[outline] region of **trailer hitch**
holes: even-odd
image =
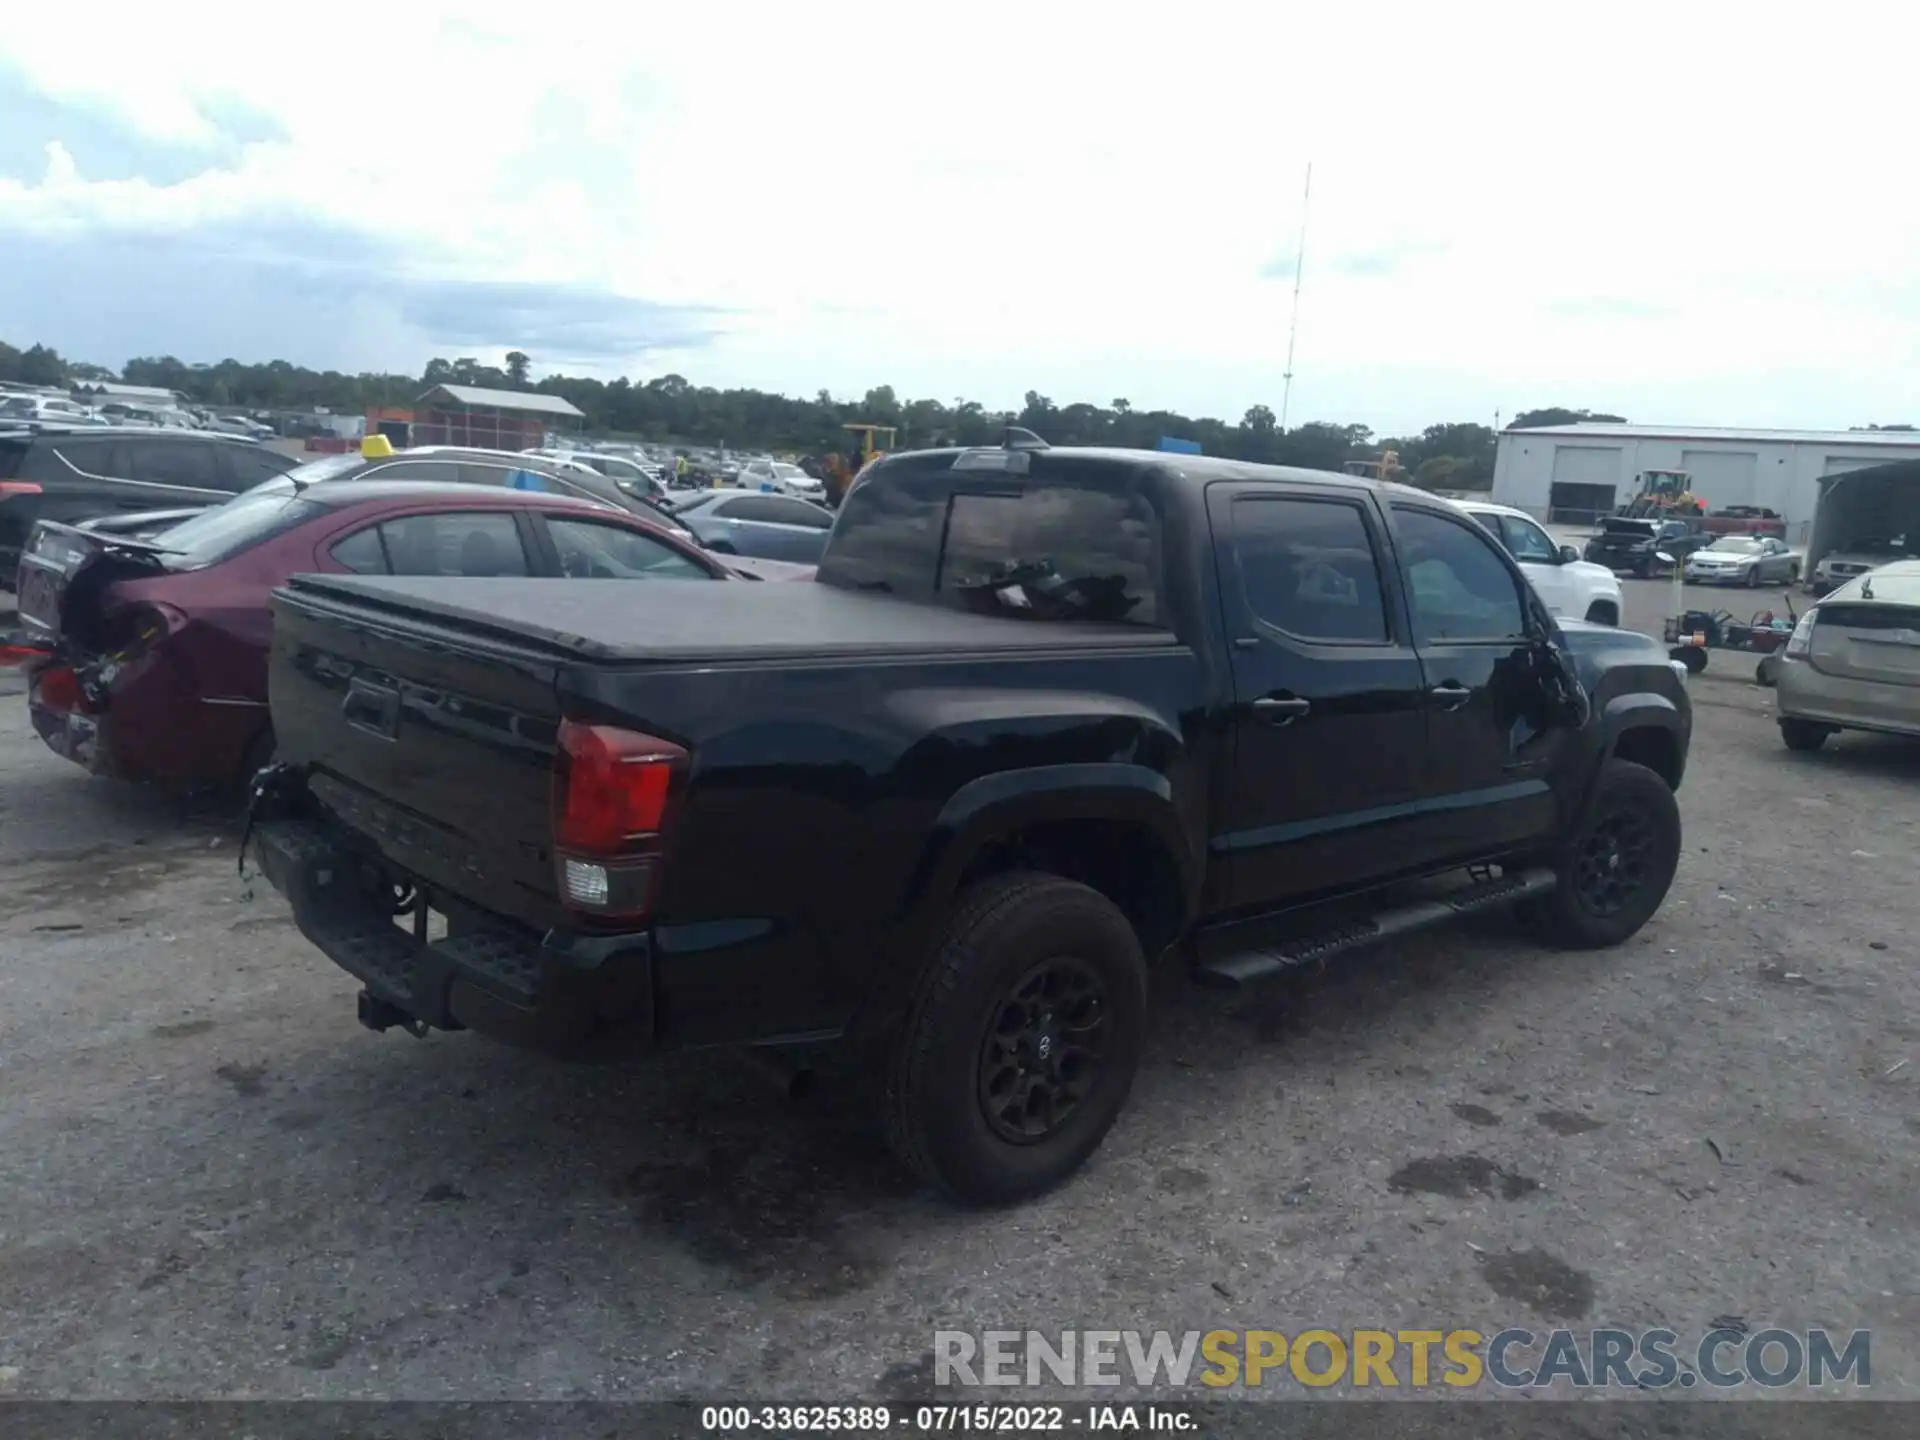
[[[400,1028],[417,1039],[425,1039],[431,1027],[409,1013],[363,989],[356,999],[357,1020],[365,1027],[380,1034],[391,1028]]]

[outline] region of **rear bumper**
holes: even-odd
[[[117,675],[89,714],[44,703],[37,683],[40,665],[29,674],[28,709],[33,728],[50,749],[97,775],[129,781],[187,785],[229,783],[243,777],[243,763],[249,746],[268,723],[266,708],[239,700],[207,701],[193,694],[184,675],[153,657],[143,657]]]
[[[1787,660],[1783,657],[1777,668],[1777,712],[1781,718],[1804,720],[1841,727],[1907,735],[1920,735],[1920,688],[1825,674],[1803,660]]]
[[[655,1040],[653,954],[648,934],[581,936],[513,928],[422,887],[419,897],[450,918],[447,937],[429,941],[400,926],[382,882],[410,882],[333,825],[303,817],[261,821],[252,830],[251,850],[265,877],[288,899],[297,928],[320,951],[363,984],[367,993],[433,1029],[469,1029],[514,1046],[572,1058],[639,1053],[653,1048]]]

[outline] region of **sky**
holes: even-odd
[[[1827,428],[1920,421],[1920,190],[1913,186],[1907,62],[1920,22],[1885,4],[1774,12],[1701,5],[1255,5],[1098,6],[1074,0],[654,6],[343,1],[318,10],[188,2],[94,14],[82,38],[59,7],[20,6],[0,30],[0,338],[114,366],[137,353],[416,373],[430,356],[531,354],[535,369],[858,397],[870,388],[1017,408],[1024,393],[1236,419],[1250,406],[1392,433],[1564,404],[1649,422]],[[1284,379],[1304,209],[1305,241],[1291,392]]]

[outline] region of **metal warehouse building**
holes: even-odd
[[[1542,519],[1581,524],[1610,513],[1633,496],[1637,476],[1649,470],[1684,471],[1691,477],[1690,490],[1713,511],[1739,505],[1771,508],[1785,519],[1789,544],[1806,546],[1813,537],[1813,522],[1830,477],[1894,462],[1920,460],[1920,433],[1892,431],[1805,431],[1749,430],[1591,423],[1506,431],[1498,436],[1493,491],[1494,500],[1521,508]]]

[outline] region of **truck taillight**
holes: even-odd
[[[615,727],[562,721],[558,734],[553,826],[557,880],[562,901],[569,906],[603,916],[632,918],[646,913],[653,903],[661,837],[690,755],[683,747],[654,736]]]

